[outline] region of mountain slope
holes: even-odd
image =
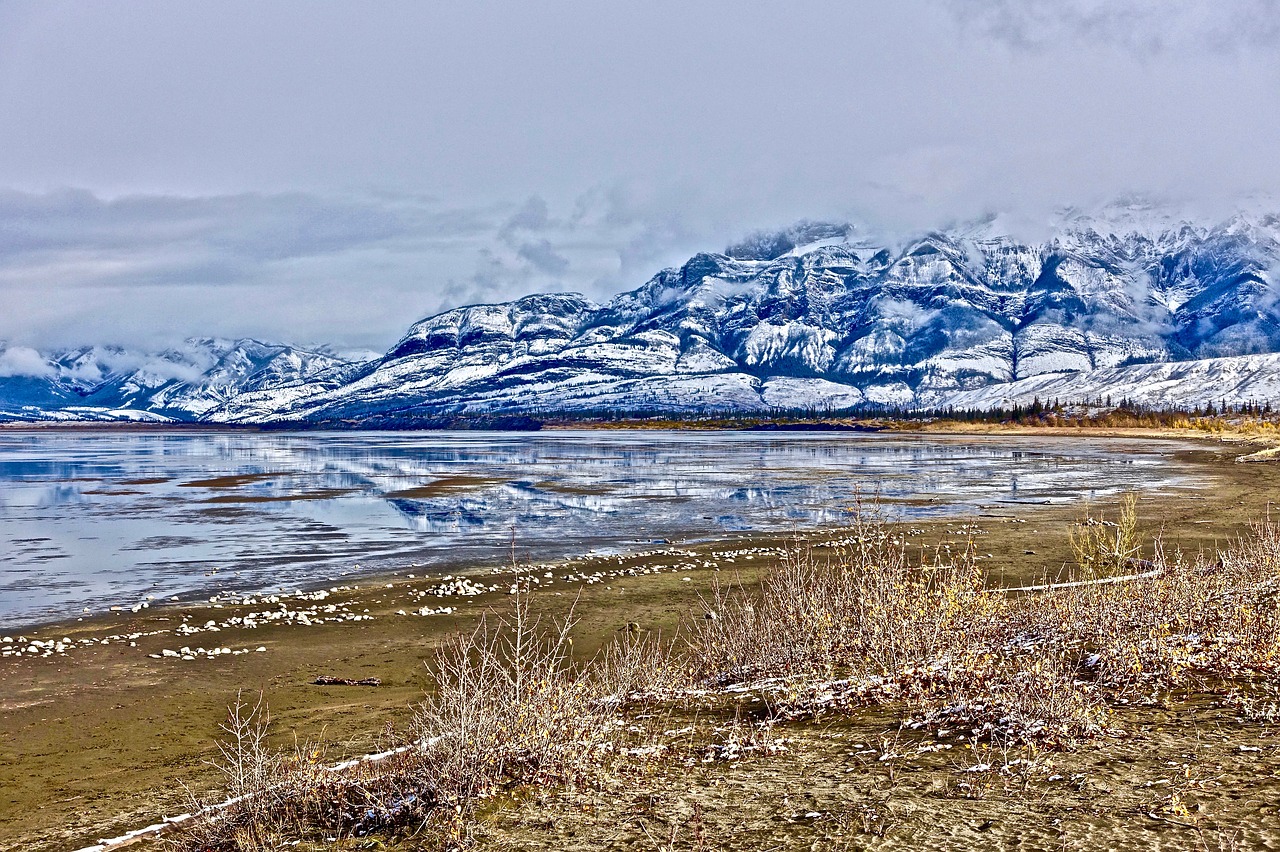
[[[1280,268],[1280,219],[1240,217],[1213,228],[1179,221],[1152,228],[1077,217],[1044,244],[1024,244],[986,224],[936,232],[894,248],[833,226],[813,226],[750,241],[723,254],[701,254],[600,306],[574,294],[534,295],[507,304],[463,307],[420,321],[384,356],[347,383],[299,392],[242,396],[208,415],[215,420],[341,421],[502,412],[771,410],[777,408],[843,408],[864,404],[935,405],[953,399],[991,399],[979,390],[1036,377],[1279,350],[1280,330],[1273,270]]]
[[[32,350],[23,350],[25,375],[0,376],[0,416],[21,419],[166,420],[193,421],[244,393],[301,385],[320,387],[324,381],[344,378],[358,364],[324,349],[311,350],[255,340],[190,339],[181,346],[158,353],[142,353],[118,347],[94,346],[58,351],[32,364]],[[0,346],[0,365],[4,362],[4,349]]]
[[[1258,404],[1280,401],[1280,353],[1265,354],[1107,368],[1085,373],[1048,374],[973,390],[940,395],[933,401],[936,406],[964,409],[1010,408],[1016,405],[1029,406],[1036,398],[1047,404],[1052,401],[1117,404],[1123,399],[1140,405],[1191,408],[1207,406]]]

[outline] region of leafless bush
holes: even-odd
[[[676,642],[666,640],[659,634],[629,631],[606,645],[588,670],[602,701],[625,707],[633,704],[660,701],[679,693],[691,685],[688,661],[677,654]]]
[[[193,812],[199,814],[180,835],[165,839],[168,848],[206,852],[273,849],[291,838],[332,831],[357,834],[378,825],[401,820],[418,800],[403,754],[374,766],[357,764],[337,773],[326,765],[324,744],[295,742],[291,748],[279,749],[268,746],[269,711],[261,695],[252,705],[239,693],[221,728],[225,737],[218,742],[219,758],[212,763],[224,775],[226,802],[214,802],[193,798]]]
[[[457,821],[456,832],[463,831],[461,820],[469,816],[477,801],[505,788],[522,784],[556,785],[590,783],[615,750],[621,727],[614,702],[604,700],[600,681],[584,675],[570,660],[569,620],[548,631],[530,614],[527,593],[515,595],[511,614],[494,625],[485,621],[472,636],[452,642],[437,655],[434,687],[415,716],[414,729],[422,750],[420,771],[424,788],[429,791],[437,813]]]
[[[1250,535],[1210,559],[1167,558],[1158,540],[1144,576],[1050,590],[1014,598],[985,587],[970,548],[913,564],[899,538],[873,514],[857,518],[846,548],[822,558],[798,545],[762,578],[758,590],[719,586],[703,605],[705,618],[692,620],[690,639],[698,675],[710,684],[751,684],[791,718],[879,703],[904,703],[919,722],[954,727],[961,722],[990,738],[1065,747],[1106,729],[1107,700],[1248,677],[1273,677],[1280,669],[1280,529],[1269,521],[1254,525]],[[1083,565],[1092,573],[1113,576],[1137,554],[1135,497],[1127,496],[1117,524],[1097,526],[1105,532],[1077,542]]]
[[[1108,709],[1099,690],[1076,679],[1076,664],[1068,653],[1059,651],[1032,655],[1022,654],[1009,657],[996,657],[982,678],[954,686],[929,704],[927,710],[917,721],[924,727],[950,730],[970,741],[995,741],[1003,744],[1020,743],[1053,749],[1069,748],[1081,740],[1092,737],[1106,730]]]
[[[636,696],[661,690],[680,671],[656,638],[634,637],[617,640],[593,665],[579,666],[570,659],[572,619],[549,628],[530,613],[528,587],[521,585],[506,616],[483,620],[473,634],[455,639],[439,651],[434,664],[435,686],[414,715],[410,740],[382,762],[347,765],[337,772],[322,765],[313,747],[274,752],[266,746],[266,704],[250,705],[240,697],[223,728],[227,738],[219,745],[230,805],[208,813],[170,844],[178,850],[254,850],[272,848],[285,837],[349,836],[421,825],[445,847],[464,844],[477,803],[499,792],[523,785],[552,786],[590,784],[634,737],[623,723],[621,711]]]
[[[265,744],[270,719],[269,709],[261,692],[252,706],[241,691],[237,693],[235,704],[228,708],[228,718],[220,726],[226,738],[216,743],[221,757],[212,764],[225,776],[227,793],[232,797],[251,796],[269,788],[275,781],[278,770],[279,756]]]
[[[1278,673],[1280,664],[1280,532],[1272,523],[1255,524],[1249,536],[1218,553],[1216,559],[1167,557],[1156,543],[1156,575],[1114,584],[1099,584],[1060,590],[1022,600],[1019,616],[1044,645],[1077,649],[1083,665],[1094,672],[1097,679],[1118,693],[1171,689],[1207,682]]]

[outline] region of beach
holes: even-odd
[[[410,576],[405,571],[286,594],[154,607],[41,627],[13,636],[5,648],[41,643],[35,652],[0,659],[0,790],[0,834],[7,849],[74,849],[191,809],[191,793],[207,794],[219,779],[209,765],[227,708],[241,691],[267,701],[277,742],[324,740],[330,760],[372,752],[392,741],[431,682],[429,667],[435,649],[456,632],[473,630],[480,614],[506,604],[513,577],[510,565],[498,563],[454,575]],[[839,528],[788,535],[737,536],[689,545],[671,542],[628,554],[587,556],[517,567],[521,575],[535,579],[532,606],[547,619],[575,615],[574,654],[585,659],[618,632],[633,629],[670,634],[715,582],[737,577],[749,585],[762,566],[797,539],[817,547],[843,536]],[[1205,440],[1181,453],[1177,462],[1209,483],[1193,492],[1139,498],[1138,510],[1144,534],[1163,531],[1165,546],[1189,551],[1225,542],[1265,515],[1280,492],[1270,465],[1236,463],[1252,446]],[[970,517],[912,521],[901,526],[913,545],[928,546],[972,540],[993,583],[1014,586],[1058,577],[1071,558],[1067,529],[1082,514],[1079,505],[997,507]],[[358,680],[377,677],[379,686],[319,686],[312,682],[322,676]]]

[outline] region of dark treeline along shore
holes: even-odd
[[[409,431],[536,431],[546,428],[589,428],[593,426],[680,429],[767,429],[800,428],[873,431],[927,427],[941,431],[954,424],[978,424],[1040,427],[1182,429],[1219,430],[1243,423],[1264,427],[1280,427],[1280,412],[1274,411],[1270,402],[1212,403],[1190,407],[1157,405],[1101,396],[1094,399],[1068,402],[1035,398],[1029,404],[978,408],[919,408],[865,404],[840,409],[820,408],[779,409],[769,414],[751,411],[722,410],[674,413],[662,408],[613,408],[570,412],[533,410],[515,414],[460,413],[456,414],[386,413],[355,419],[280,421],[257,424],[174,421],[161,423],[86,421],[9,421],[0,423],[0,429],[33,430],[173,432]]]

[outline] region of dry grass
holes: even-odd
[[[1268,521],[1255,525],[1250,536],[1210,558],[1165,554],[1157,541],[1147,575],[1121,582],[1078,585],[1014,598],[985,586],[969,550],[912,561],[902,540],[871,515],[856,525],[853,549],[826,558],[807,551],[792,553],[766,574],[756,592],[739,586],[718,589],[689,631],[698,672],[707,684],[757,690],[776,711],[793,718],[852,711],[873,704],[900,706],[907,721],[933,729],[964,729],[965,735],[1066,748],[1107,731],[1110,703],[1155,699],[1173,690],[1201,690],[1272,681],[1280,661],[1280,528]],[[1112,577],[1133,564],[1139,548],[1134,498],[1128,497],[1115,525],[1090,525],[1077,541],[1081,574],[1088,578]],[[1247,691],[1240,707],[1261,718],[1269,705]]]
[[[688,635],[696,674],[709,682],[725,684],[772,678],[809,682],[838,675],[890,677],[963,651],[991,632],[1003,607],[1000,600],[985,594],[983,573],[977,565],[971,544],[959,553],[939,550],[927,564],[913,564],[904,541],[873,512],[857,514],[848,535],[853,544],[819,554],[799,543],[762,577],[758,593],[750,593],[742,584],[716,587],[710,598],[703,601],[703,616],[691,620]]]
[[[323,749],[309,746],[277,751],[266,747],[268,720],[265,704],[250,705],[240,699],[230,711],[219,748],[229,802],[219,808],[196,802],[208,815],[168,843],[169,847],[184,852],[242,852],[276,848],[287,840],[357,837],[379,832],[416,834],[422,843],[438,849],[466,846],[480,805],[501,793],[523,787],[570,787],[595,784],[614,760],[635,746],[639,733],[624,722],[624,712],[647,694],[672,691],[665,683],[681,669],[672,664],[665,645],[655,638],[633,635],[615,641],[590,665],[575,664],[570,656],[572,619],[549,627],[530,613],[528,584],[522,582],[507,614],[482,620],[472,635],[458,637],[438,652],[433,668],[435,685],[415,714],[412,728],[385,759],[332,768],[322,764]]]
[[[1094,672],[1097,681],[1121,697],[1255,678],[1274,678],[1280,659],[1280,529],[1268,520],[1254,525],[1249,536],[1209,558],[1202,554],[1190,558],[1178,552],[1168,557],[1156,542],[1155,575],[1122,583],[1075,587],[1024,599],[1016,609],[1020,627],[1044,646],[1066,648],[1078,656],[1082,669]]]
[[[645,759],[692,766],[779,754],[788,748],[783,726],[826,715],[856,714],[872,704],[896,713],[901,725],[878,753],[892,785],[895,754],[964,745],[975,762],[957,769],[956,796],[1026,793],[1053,765],[1047,755],[1114,733],[1116,707],[1166,700],[1172,693],[1213,693],[1245,724],[1274,724],[1280,669],[1280,528],[1268,520],[1213,557],[1166,554],[1157,540],[1148,572],[1139,577],[1014,595],[987,585],[970,546],[913,554],[892,526],[869,511],[856,516],[844,547],[819,552],[797,544],[752,586],[742,582],[716,585],[675,641],[629,631],[586,664],[573,661],[569,621],[547,626],[532,614],[527,586],[521,584],[509,610],[440,650],[433,667],[435,680],[396,756],[336,772],[323,768],[314,748],[274,752],[265,747],[265,707],[238,702],[228,720],[221,764],[236,803],[175,841],[176,849],[241,850],[272,848],[286,838],[354,837],[372,832],[414,835],[425,848],[467,846],[485,804],[510,791],[604,787]],[[1138,553],[1135,501],[1129,499],[1116,525],[1087,525],[1076,542],[1081,576],[1112,578]],[[878,835],[894,823],[894,812],[877,807],[842,816],[851,828]],[[658,848],[675,848],[676,834],[652,838]],[[710,843],[697,828],[683,846]],[[1174,819],[1181,799],[1161,804]]]

